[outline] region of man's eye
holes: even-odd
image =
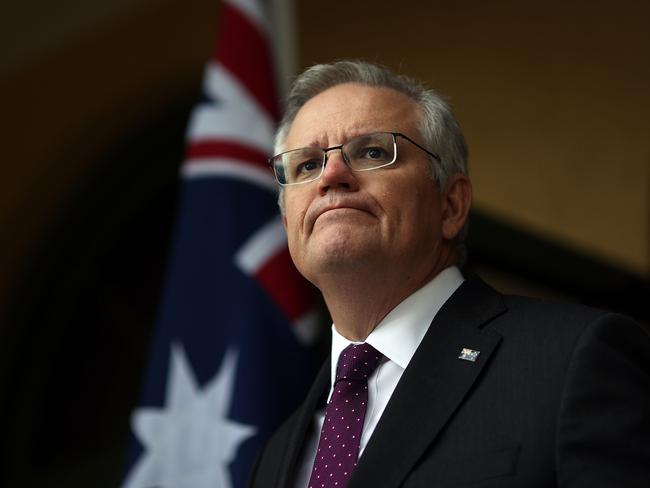
[[[314,161],[305,161],[304,163],[300,163],[298,166],[298,171],[301,172],[308,172],[317,170],[319,165],[318,162]]]
[[[361,153],[361,157],[365,159],[376,160],[385,160],[388,156],[387,151],[382,148],[378,147],[369,147],[364,149]]]
[[[314,160],[310,160],[297,164],[295,171],[296,176],[300,177],[305,175],[309,176],[315,172],[320,170],[321,162]]]

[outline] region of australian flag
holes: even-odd
[[[255,455],[276,426],[302,399],[313,375],[315,363],[310,345],[315,339],[317,321],[313,305],[313,291],[295,269],[289,257],[285,234],[277,208],[274,179],[265,162],[272,150],[273,136],[278,114],[273,68],[267,36],[270,31],[261,0],[227,0],[222,3],[215,53],[205,72],[203,101],[193,111],[188,131],[187,157],[181,171],[182,193],[173,249],[159,319],[139,407],[134,410],[132,418],[132,440],[123,488],[242,488]]]

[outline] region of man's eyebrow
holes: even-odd
[[[317,147],[322,149],[344,145],[352,139],[369,135],[378,131],[369,131],[355,130],[351,130],[349,133],[345,134],[342,140],[336,144],[329,143],[328,145],[323,145],[317,140],[312,141],[308,147]],[[302,147],[307,147],[306,145]]]
[[[318,140],[314,139],[315,140],[310,141],[307,146],[302,146],[304,147],[308,147],[323,148],[323,146]]]
[[[298,145],[295,146],[294,149],[311,148],[317,148],[322,149],[326,146],[324,146],[316,139],[314,139],[310,141],[310,142]]]
[[[296,145],[292,150],[306,148],[315,148],[324,149],[330,147],[338,146],[346,143],[350,140],[355,138],[372,134],[376,132],[383,132],[380,130],[365,130],[361,129],[353,128],[346,134],[343,141],[336,144],[332,144],[324,145],[317,139],[313,139],[309,142],[301,145]]]

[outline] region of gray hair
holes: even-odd
[[[404,94],[417,103],[424,114],[419,124],[419,131],[425,147],[440,156],[440,163],[432,159],[432,169],[433,177],[443,191],[446,190],[449,177],[457,173],[468,175],[468,150],[463,134],[450,106],[438,92],[426,87],[418,81],[405,75],[395,73],[385,67],[359,60],[344,60],[331,63],[315,65],[307,69],[295,79],[287,99],[284,114],[276,133],[275,142],[275,154],[282,152],[291,126],[299,110],[312,98],[332,87],[347,83],[355,83],[378,88],[389,88]],[[458,241],[461,261],[465,260],[463,243],[467,232],[467,223],[458,236]],[[283,213],[283,192],[281,187],[278,202]]]

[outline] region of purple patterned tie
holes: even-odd
[[[333,392],[327,407],[315,460],[308,488],[344,488],[356,465],[359,451],[359,443],[365,417],[368,398],[368,388],[367,379],[376,368],[382,355],[371,346],[364,344],[351,344],[340,355],[337,366],[336,379]]]

